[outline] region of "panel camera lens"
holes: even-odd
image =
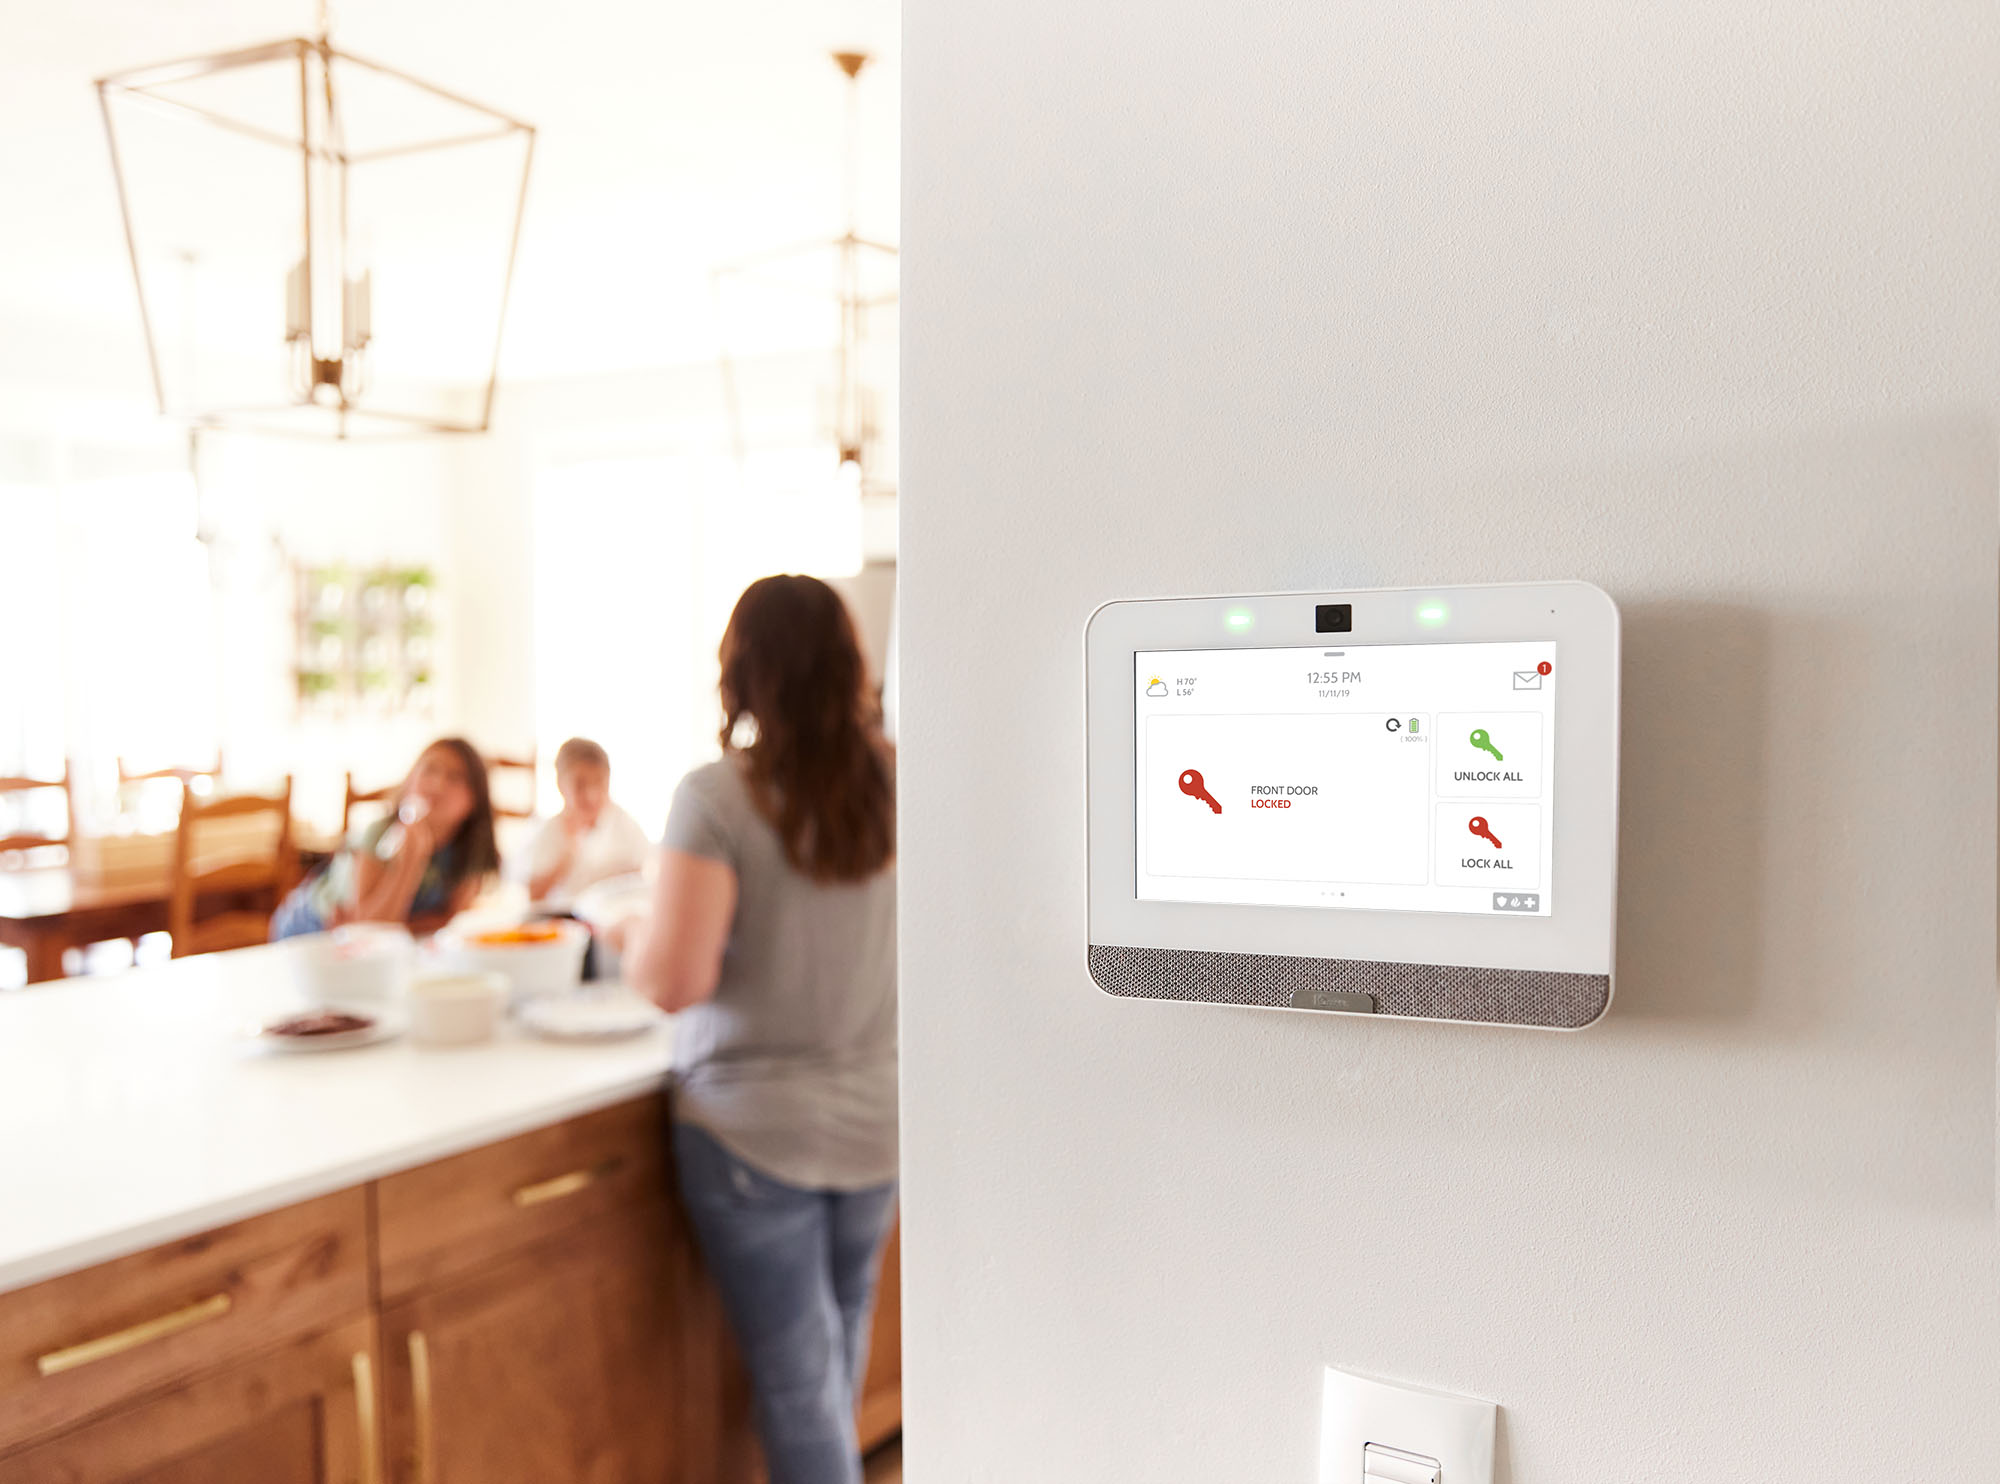
[[[1316,604],[1316,633],[1342,633],[1351,632],[1352,608],[1350,604]]]

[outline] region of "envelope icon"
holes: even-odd
[[[1519,691],[1538,690],[1542,688],[1543,677],[1537,669],[1513,671],[1513,689]]]

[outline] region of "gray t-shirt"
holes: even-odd
[[[661,845],[727,863],[738,877],[738,899],[714,1000],[683,1012],[675,1021],[676,1115],[705,1129],[741,1158],[780,1181],[807,1188],[855,1190],[889,1182],[897,1173],[897,1020],[895,882],[893,865],[860,883],[819,884],[790,866],[777,831],[756,809],[739,762],[726,758],[688,773],[675,791]]]

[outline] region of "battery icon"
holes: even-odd
[[[1414,735],[1419,732],[1419,718],[1412,717],[1408,723],[1408,730],[1410,734]]]

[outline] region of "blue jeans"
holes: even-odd
[[[269,940],[275,942],[297,936],[325,931],[327,927],[321,916],[315,890],[319,879],[314,875],[296,886],[274,912],[269,929]]]
[[[758,1429],[772,1484],[859,1484],[861,1473],[855,1427],[856,1396],[864,1372],[880,1254],[894,1214],[894,1182],[856,1192],[805,1189],[780,1182],[735,1156],[710,1134],[691,1124],[676,1122],[672,1129],[683,1201],[750,1374]]]

